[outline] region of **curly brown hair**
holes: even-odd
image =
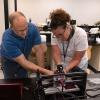
[[[56,9],[55,11],[54,9],[52,13],[51,11],[49,18],[50,16],[51,21],[51,25],[50,23],[51,29],[55,29],[59,26],[63,26],[64,29],[66,27],[66,23],[71,21],[71,17],[70,16],[65,10],[61,9]]]

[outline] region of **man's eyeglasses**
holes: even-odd
[[[26,29],[19,30],[13,29],[17,32],[23,32],[28,30],[28,27],[24,28]]]

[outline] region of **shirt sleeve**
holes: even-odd
[[[4,41],[3,45],[2,46],[2,55],[7,58],[10,59],[15,58],[21,55],[22,53],[19,48],[18,48],[14,42],[8,41]]]
[[[76,51],[82,51],[87,49],[88,47],[88,41],[86,32],[83,30],[81,30],[81,31],[77,33],[75,44]]]

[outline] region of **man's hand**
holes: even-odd
[[[55,73],[53,71],[49,70],[47,70],[46,74],[49,75],[53,75]]]

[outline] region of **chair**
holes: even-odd
[[[0,100],[22,100],[22,84],[20,83],[8,83],[2,82],[4,83],[0,83]],[[0,79],[0,81],[1,81],[1,80]]]

